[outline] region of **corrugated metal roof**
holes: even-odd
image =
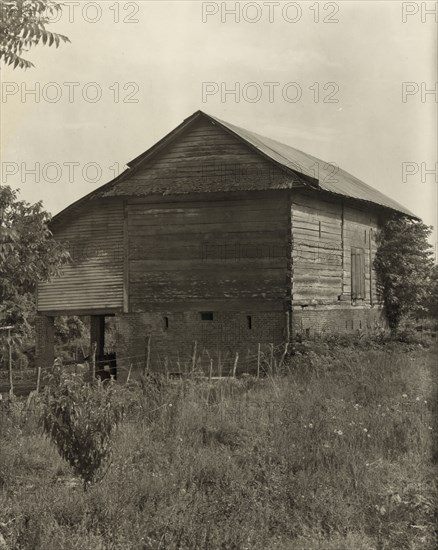
[[[370,202],[390,208],[416,218],[415,214],[394,200],[333,164],[324,161],[288,145],[236,126],[207,114],[207,116],[232,132],[270,158],[284,167],[298,173],[316,179],[318,188],[322,190],[348,197]]]

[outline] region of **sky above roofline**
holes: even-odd
[[[437,102],[432,92],[437,81],[437,42],[435,17],[425,12],[422,4],[384,1],[320,2],[317,10],[312,2],[291,3],[287,10],[260,5],[261,13],[247,3],[194,2],[118,2],[97,2],[101,13],[82,4],[66,13],[51,29],[69,36],[73,44],[58,48],[37,48],[26,55],[37,67],[25,72],[2,69],[2,183],[21,189],[21,196],[30,201],[42,200],[52,214],[114,178],[130,160],[145,151],[189,115],[198,109],[337,165],[408,208],[430,225],[437,225],[437,176],[432,173],[437,161]],[[438,242],[436,230],[431,240]],[[411,12],[402,6],[411,4]]]

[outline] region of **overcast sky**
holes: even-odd
[[[149,1],[119,2],[68,2],[61,19],[48,28],[68,36],[72,42],[57,48],[38,47],[25,55],[37,67],[26,71],[2,69],[2,182],[21,189],[21,196],[30,201],[42,200],[52,214],[111,179],[125,165],[198,109],[285,143],[336,164],[408,207],[428,224],[437,227],[438,175],[429,172],[437,163],[437,99],[433,92],[437,79],[437,16],[432,11],[437,2],[366,1],[326,2],[252,2]]]

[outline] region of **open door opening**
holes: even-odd
[[[116,335],[115,324],[115,319],[114,315],[99,315],[90,317],[90,345],[96,344],[95,371],[96,377],[102,380],[109,380],[112,378],[117,381],[117,362],[115,348]]]

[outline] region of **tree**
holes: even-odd
[[[430,295],[429,295],[425,305],[428,311],[429,315],[433,317],[438,319],[438,265],[434,265],[431,272],[430,283]]]
[[[46,387],[44,397],[44,410],[41,420],[43,429],[55,445],[62,458],[67,461],[73,469],[74,473],[82,478],[84,485],[84,491],[92,483],[103,477],[103,466],[108,465],[112,454],[111,443],[112,435],[118,423],[123,419],[123,402],[117,398],[116,386],[111,383],[105,387],[99,380],[92,383],[86,383],[81,375],[66,372],[60,366],[54,366],[53,371],[50,377],[51,387]]]
[[[420,221],[415,220],[406,216],[394,215],[383,226],[377,236],[378,248],[374,264],[377,273],[379,288],[382,294],[388,320],[391,329],[396,329],[403,318],[412,313],[425,312],[425,305],[430,293],[430,278],[433,265],[431,247],[427,240],[433,230]]]
[[[23,51],[28,51],[31,47],[41,44],[51,46],[55,44],[57,48],[61,42],[71,42],[66,36],[48,31],[46,27],[50,22],[50,18],[61,11],[61,4],[53,0],[0,0],[0,59],[8,65],[13,65],[14,69],[17,67],[26,69],[35,66],[21,56]]]
[[[14,334],[19,339],[30,335],[33,318],[35,314],[35,291],[37,281],[47,280],[51,277],[59,273],[62,266],[69,258],[69,254],[64,249],[60,243],[55,240],[47,226],[50,216],[43,208],[41,201],[33,204],[17,199],[17,192],[12,190],[9,186],[0,186],[0,325],[15,325]]]

